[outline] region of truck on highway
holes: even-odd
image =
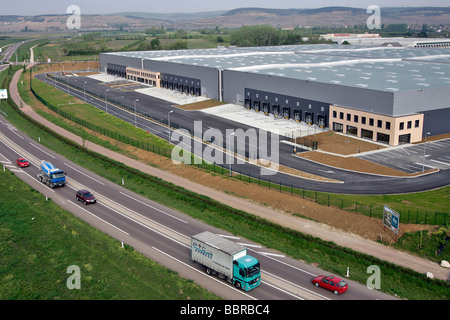
[[[66,176],[64,171],[57,168],[51,163],[47,161],[41,161],[40,169],[38,174],[37,176],[39,181],[46,184],[51,188],[53,188],[59,186],[64,186],[66,183]]]
[[[257,259],[247,254],[246,248],[230,240],[215,234],[208,231],[205,231],[191,237],[191,259],[196,262],[204,266],[207,274],[212,274],[226,280],[231,283],[236,287],[243,290],[248,291],[253,289],[260,285],[261,279],[260,263]]]

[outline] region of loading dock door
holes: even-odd
[[[318,114],[318,120],[317,118],[318,122],[318,126],[322,128],[325,128],[327,124],[326,123],[326,116],[324,115]]]
[[[260,111],[260,101],[256,100],[253,102],[253,109],[258,112]]]
[[[265,115],[269,115],[270,109],[270,104],[268,103],[263,103],[263,111]]]
[[[245,108],[247,109],[251,109],[251,99],[245,99]]]
[[[310,125],[312,125],[314,123],[313,120],[313,115],[315,115],[311,112],[307,111],[306,113],[305,111],[305,122]]]
[[[285,119],[289,119],[290,117],[290,108],[288,107],[283,107],[283,116]]]
[[[274,116],[278,116],[279,114],[279,105],[273,105],[272,109],[272,113]]]
[[[300,110],[294,110],[294,120],[298,122],[302,121],[301,120],[301,114]]]

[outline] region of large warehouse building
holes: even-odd
[[[100,53],[100,71],[150,85],[232,103],[270,115],[275,115],[367,139],[392,145],[419,142],[426,135],[436,135],[450,132],[450,48],[420,48],[389,46],[302,45],[272,47],[199,49],[195,50]]]

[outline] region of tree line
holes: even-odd
[[[318,34],[306,34],[303,30],[297,29],[288,30],[278,29],[268,25],[257,25],[253,26],[245,26],[240,29],[231,32],[230,39],[230,44],[241,47],[269,46],[292,45],[306,43],[329,43],[329,41],[321,39]]]

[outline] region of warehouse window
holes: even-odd
[[[386,124],[386,129],[389,130],[391,129],[391,123],[387,121]]]

